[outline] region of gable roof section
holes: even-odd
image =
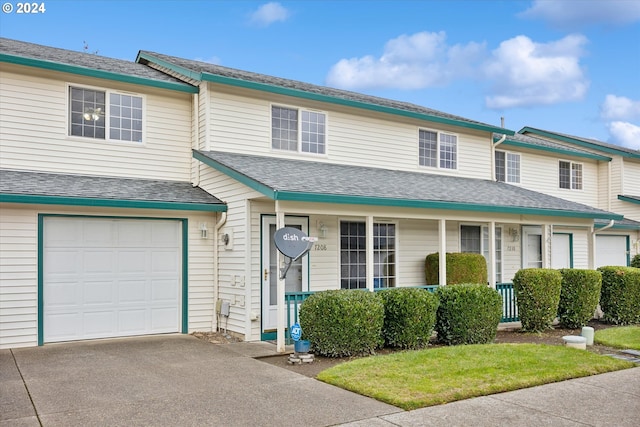
[[[184,75],[185,79],[211,82],[262,91],[356,108],[408,117],[456,126],[491,132],[498,132],[502,134],[513,135],[514,131],[483,123],[431,109],[414,104],[377,97],[286,79],[221,66],[203,62],[195,61],[147,51],[140,51],[136,61],[144,64],[153,63],[179,74]]]
[[[640,160],[640,150],[636,150],[629,148],[617,145],[605,143],[597,140],[570,135],[529,127],[524,127],[517,133],[522,134],[532,134],[554,139],[559,141],[602,152]]]
[[[74,175],[0,169],[0,202],[15,203],[110,207],[152,209],[199,211],[226,211],[226,205],[220,200],[198,187],[193,187],[190,183],[186,182]]]
[[[500,182],[423,173],[399,171],[376,168],[343,165],[211,151],[194,151],[195,158],[274,200],[422,208],[553,216],[612,219],[622,220],[623,216]]]
[[[618,195],[618,199],[622,201],[628,202],[636,204],[640,204],[640,196],[636,195],[630,195],[626,194],[628,195]]]
[[[0,37],[0,62],[8,63],[69,73],[79,75],[128,83],[154,87],[190,93],[197,93],[198,89],[164,73],[134,62],[110,58],[93,54],[62,49],[39,45]]]
[[[499,146],[507,146],[531,149],[536,150],[543,151],[559,155],[567,156],[571,156],[609,162],[613,158],[606,156],[600,155],[568,145],[564,145],[548,140],[517,133],[507,137],[503,143]],[[501,135],[494,133],[493,137],[494,143],[500,139]]]

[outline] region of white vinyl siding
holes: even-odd
[[[0,220],[0,259],[2,271],[2,281],[0,289],[0,348],[11,348],[37,345],[38,327],[38,212],[45,212],[49,214],[96,216],[122,217],[131,218],[136,216],[172,219],[179,218],[188,218],[188,246],[189,250],[188,265],[188,331],[210,331],[214,322],[214,285],[213,280],[214,256],[214,242],[212,238],[206,239],[201,238],[199,225],[206,222],[212,230],[217,219],[214,213],[189,213],[174,211],[158,211],[122,209],[33,206],[21,208],[16,205],[2,205]]]
[[[190,177],[192,121],[191,117],[192,103],[190,94],[150,89],[145,93],[146,107],[145,144],[116,142],[107,143],[103,140],[68,136],[68,80],[70,76],[62,73],[48,72],[48,77],[7,66],[0,74],[0,91],[2,95],[0,106],[0,138],[2,142],[2,155],[0,159],[0,167],[4,168],[93,175],[115,176],[188,181]],[[139,92],[141,87],[114,83],[113,90]],[[77,84],[81,86],[96,86],[96,81],[83,77]]]

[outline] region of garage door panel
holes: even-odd
[[[44,235],[44,331],[43,338],[47,342],[173,332],[179,332],[181,323],[181,290],[182,270],[180,221],[162,220],[109,219],[55,217],[45,218]]]
[[[627,236],[599,235],[596,238],[596,267],[607,266],[627,266]]]

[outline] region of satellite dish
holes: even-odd
[[[274,243],[279,252],[280,252],[290,259],[281,275],[280,279],[284,279],[288,270],[293,262],[307,254],[312,247],[314,242],[317,241],[317,237],[310,237],[305,233],[297,228],[289,227],[284,227],[277,230],[274,235]]]

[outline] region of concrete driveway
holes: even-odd
[[[139,425],[170,426],[251,426],[273,425],[323,426],[347,423],[402,411],[397,408],[326,384],[252,358],[264,352],[272,353],[276,346],[266,343],[248,343],[213,345],[187,335],[166,335],[149,337],[93,341],[48,345],[42,347],[7,350],[0,350],[0,426],[46,426]]]

